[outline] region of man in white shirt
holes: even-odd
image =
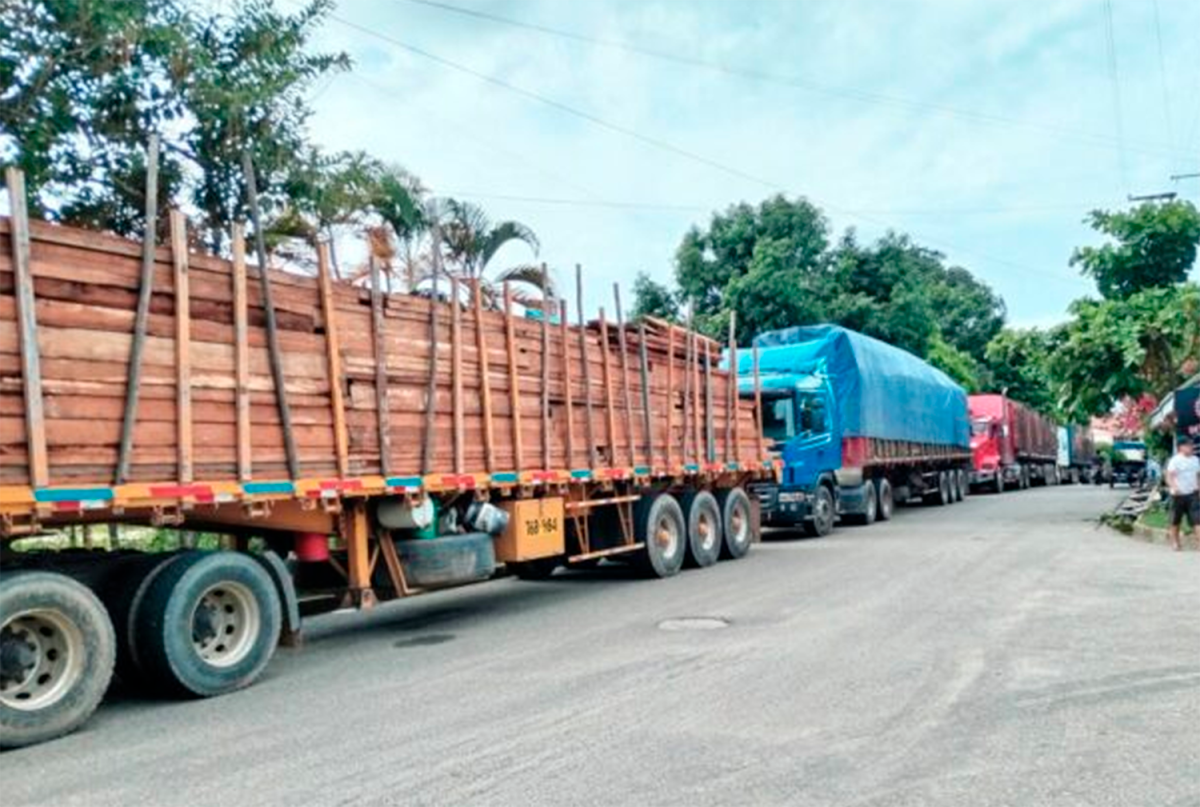
[[[1186,436],[1181,436],[1177,450],[1168,463],[1166,470],[1166,480],[1171,499],[1170,526],[1167,530],[1176,551],[1181,550],[1180,527],[1183,519],[1186,514],[1196,540],[1200,544],[1200,458],[1195,457],[1195,444]]]

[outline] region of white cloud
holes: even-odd
[[[471,8],[609,39],[875,94],[914,99],[937,107],[975,110],[1004,120],[980,121],[930,108],[863,101],[860,95],[782,86],[547,36],[392,0],[343,2],[339,15],[532,91],[721,163],[825,205],[838,228],[854,224],[869,236],[890,225],[914,233],[993,284],[1006,298],[1014,322],[1060,317],[1068,301],[1089,288],[1066,264],[1072,247],[1092,238],[1080,221],[1089,207],[1121,205],[1125,191],[1159,190],[1184,158],[1166,155],[1157,49],[1148,4],[1116,4],[1129,188],[1122,186],[1112,141],[1114,128],[1101,5],[1083,0],[883,3],[845,0],[676,3],[656,0],[569,4],[549,1],[470,3]],[[330,148],[363,148],[405,165],[438,190],[519,196],[640,201],[720,209],[735,201],[763,199],[771,188],[658,149],[330,23],[327,43],[354,52],[363,81],[345,76],[319,97],[313,133]],[[517,218],[533,226],[542,239],[545,259],[560,270],[581,261],[588,269],[590,304],[608,301],[612,279],[628,285],[638,270],[669,278],[673,251],[688,224],[707,220],[706,213],[578,207],[489,199],[482,201],[494,218]],[[1163,0],[1165,47],[1173,70],[1168,78],[1181,131],[1199,98],[1195,66],[1200,60],[1200,8]],[[513,261],[529,257],[513,247]],[[858,219],[844,211],[871,211]]]

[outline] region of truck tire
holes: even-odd
[[[141,554],[122,559],[96,592],[109,613],[115,633],[116,643],[116,656],[115,675],[124,684],[134,683],[141,677],[135,635],[135,618],[151,583],[163,570],[186,554],[199,554],[193,551],[187,553]]]
[[[736,487],[718,493],[717,502],[720,508],[722,537],[720,557],[727,559],[740,559],[750,551],[751,544],[758,539],[758,527],[753,521],[751,503],[748,495],[742,487]]]
[[[99,705],[108,687],[115,665],[116,643],[113,627],[102,603],[88,588],[64,575],[50,572],[30,571],[0,576],[0,748],[15,748],[42,742],[71,732],[84,723]]]
[[[863,484],[864,506],[864,511],[860,513],[844,514],[843,519],[853,524],[867,526],[874,524],[878,516],[878,502],[875,485],[870,479]]]
[[[833,530],[835,518],[835,502],[833,494],[828,485],[821,484],[814,490],[810,519],[804,523],[805,530],[808,535],[815,537],[823,537],[829,535]]]
[[[723,546],[723,517],[716,498],[711,492],[701,490],[687,492],[680,497],[679,502],[687,521],[686,564],[702,568],[715,564],[721,555]]]
[[[937,474],[937,486],[929,492],[925,499],[926,503],[936,506],[945,506],[950,503],[951,493],[947,475],[944,471]]]
[[[455,585],[487,579],[494,573],[496,564],[493,540],[489,533],[476,532],[472,533],[445,535],[431,539],[415,539],[396,541],[395,545],[408,582],[417,587],[432,588]],[[549,570],[538,579],[548,577],[562,561],[558,556],[527,561],[538,566],[548,566]]]
[[[267,572],[253,559],[240,553],[221,551],[184,554],[164,568],[152,581],[135,616],[133,640],[138,661],[148,682],[165,693],[190,697],[216,696],[250,685],[263,672],[275,650],[282,620],[281,607],[275,586]]]
[[[995,478],[993,484],[993,491],[997,494],[1001,494],[1005,492],[1006,488],[1003,470],[997,467]]]
[[[878,521],[888,521],[892,518],[895,506],[894,493],[890,481],[886,478],[881,478],[876,481],[876,495],[878,503]]]
[[[1031,486],[1030,474],[1028,466],[1021,466],[1020,471],[1020,475],[1019,488],[1022,490],[1028,490]]]
[[[957,500],[962,503],[969,494],[969,483],[966,471],[961,468],[954,472],[957,478]]]
[[[651,493],[642,497],[634,509],[635,532],[636,540],[645,544],[636,557],[636,564],[645,575],[662,578],[676,575],[682,567],[685,556],[687,528],[683,512],[677,500],[668,493]]]

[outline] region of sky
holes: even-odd
[[[895,228],[969,269],[1003,295],[1014,326],[1048,325],[1064,319],[1069,302],[1094,290],[1068,263],[1073,248],[1099,239],[1082,221],[1089,209],[1126,207],[1126,195],[1171,191],[1200,202],[1200,179],[1171,181],[1172,174],[1200,171],[1200,0],[464,0],[444,0],[474,16],[413,0],[341,0],[314,46],[349,52],[355,68],[313,87],[314,140],[330,149],[362,149],[414,172],[435,193],[479,202],[493,220],[514,219],[533,227],[541,242],[540,254],[564,287],[571,287],[574,264],[584,266],[586,307],[610,306],[613,281],[630,290],[638,271],[669,283],[675,250],[687,229],[740,200],[755,203],[775,193],[806,197],[826,211],[835,235],[852,226],[867,240]],[[511,245],[496,258],[500,266],[534,260],[524,245]]]

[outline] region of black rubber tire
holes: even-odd
[[[265,570],[251,557],[234,551],[187,553],[168,565],[150,583],[134,619],[133,641],[141,671],[149,684],[166,694],[188,697],[211,697],[248,686],[260,676],[275,651],[282,621],[281,605],[275,585]],[[251,598],[258,612],[258,627],[248,631],[246,652],[226,665],[212,664],[201,657],[193,642],[196,609],[204,592],[220,588],[221,584],[238,585]]]
[[[688,491],[678,498],[687,523],[687,543],[685,559],[685,566],[702,568],[715,564],[721,556],[723,547],[723,517],[716,498],[710,491]]]
[[[132,555],[115,562],[116,566],[96,592],[109,613],[116,637],[116,657],[115,676],[124,684],[133,684],[142,679],[137,645],[134,639],[136,615],[150,585],[159,574],[172,563],[185,556],[200,553],[193,551],[188,553],[146,554]]]
[[[1031,486],[1031,482],[1028,467],[1023,465],[1020,472],[1019,490],[1028,490]]]
[[[949,490],[948,504],[954,504],[961,501],[962,499],[958,486],[958,481],[957,472],[953,469],[946,472],[945,471]]]
[[[101,701],[109,685],[115,664],[116,640],[110,619],[102,603],[86,586],[64,575],[48,572],[30,571],[3,575],[0,579],[0,620],[7,624],[19,615],[31,611],[49,612],[72,625],[77,633],[76,646],[80,651],[81,668],[75,681],[54,699],[38,709],[15,708],[0,700],[0,748],[16,748],[43,742],[74,731],[90,717]]]
[[[506,563],[506,567],[519,579],[529,581],[541,581],[550,578],[560,566],[560,559],[555,556],[550,558],[540,558],[527,561],[514,561]]]
[[[661,578],[673,576],[681,570],[686,555],[687,527],[682,508],[674,497],[666,493],[650,494],[642,497],[634,508],[635,535],[637,541],[643,543],[644,547],[636,553],[636,565],[647,576]],[[673,533],[674,542],[664,547],[658,534],[665,529]]]
[[[866,509],[863,513],[843,514],[843,522],[861,526],[871,526],[878,518],[878,502],[875,485],[869,480],[864,483],[864,492]]]
[[[941,507],[949,504],[950,496],[949,481],[945,472],[939,472],[937,479],[937,487],[930,492],[926,499],[926,503],[935,506]]]
[[[805,533],[813,537],[823,537],[828,535],[833,531],[836,515],[835,511],[836,505],[833,493],[827,485],[819,485],[813,495],[812,517],[804,522]]]
[[[879,505],[878,510],[878,521],[887,521],[891,520],[895,508],[894,493],[890,481],[886,478],[880,478],[875,482],[877,500]]]
[[[958,499],[960,502],[966,499],[970,494],[970,483],[966,470],[960,468],[955,472],[958,478]]]
[[[760,539],[760,526],[753,519],[752,515],[754,511],[748,494],[742,486],[718,491],[716,498],[721,514],[721,526],[722,536],[720,557],[724,559],[740,559],[748,553],[752,544]]]
[[[994,483],[994,493],[1001,494],[1005,492],[1006,488],[1003,472],[1001,469],[997,469]]]
[[[489,534],[480,532],[446,535],[431,539],[416,539],[396,541],[395,545],[409,583],[417,587],[428,588],[452,586],[487,579],[494,574],[496,563],[493,539]],[[556,567],[560,559],[552,558]]]

